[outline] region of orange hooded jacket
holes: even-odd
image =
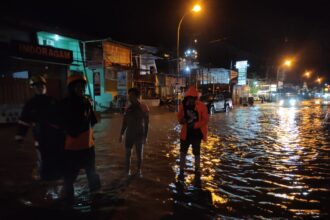
[[[198,121],[195,123],[194,128],[200,128],[202,132],[203,136],[203,140],[206,141],[207,139],[207,126],[209,118],[207,107],[201,102],[198,100],[196,100],[195,110],[198,112]],[[179,122],[182,126],[180,137],[181,140],[186,140],[187,136],[187,123],[185,122],[184,115],[184,109],[182,104],[180,104],[179,109],[177,116]],[[194,87],[190,87],[186,93],[185,92],[185,97],[190,96],[198,98],[198,92]]]

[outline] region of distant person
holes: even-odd
[[[128,92],[128,105],[125,110],[122,124],[122,128],[120,134],[119,142],[122,143],[124,134],[125,134],[125,149],[126,153],[125,158],[125,171],[127,175],[131,175],[130,164],[131,166],[131,154],[133,145],[135,145],[137,158],[137,174],[142,178],[142,171],[141,169],[143,157],[143,146],[146,142],[147,137],[148,133],[149,121],[149,110],[148,106],[143,103],[139,102],[140,92],[137,88],[131,88]]]
[[[92,191],[100,189],[101,185],[100,178],[96,171],[95,162],[95,148],[93,132],[93,127],[97,122],[96,116],[93,110],[91,102],[85,95],[85,91],[87,82],[86,78],[80,74],[74,74],[76,75],[69,76],[67,81],[68,91],[68,96],[61,102],[61,113],[60,124],[64,129],[66,133],[64,151],[65,160],[64,185],[65,198],[72,200],[74,197],[74,183],[79,173],[80,169],[84,169],[86,173],[89,185],[89,190]]]
[[[184,172],[186,161],[186,157],[188,149],[191,144],[192,148],[192,151],[195,157],[195,179],[200,179],[200,149],[202,140],[207,141],[207,127],[209,116],[207,107],[203,103],[198,100],[198,91],[194,87],[190,87],[186,93],[184,99],[182,103],[179,107],[179,111],[177,115],[179,122],[182,126],[180,138],[180,172],[178,178],[180,181],[184,181]]]
[[[15,137],[17,142],[22,142],[30,127],[32,127],[37,156],[37,168],[38,172],[35,173],[34,178],[46,181],[54,181],[58,180],[62,177],[63,171],[61,162],[63,159],[63,144],[64,136],[61,130],[56,126],[54,120],[58,115],[57,108],[58,110],[58,103],[56,99],[47,95],[46,79],[42,76],[33,76],[30,81],[30,86],[34,89],[35,95],[24,105],[18,124],[18,131]],[[55,190],[55,183],[53,182],[51,190]]]

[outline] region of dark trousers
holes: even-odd
[[[187,138],[187,140],[180,140],[180,152],[186,154],[188,150],[190,145],[192,146],[192,151],[195,156],[198,155],[200,155],[200,151],[201,139],[197,138]]]
[[[74,189],[73,185],[79,173],[80,169],[84,169],[86,173],[89,185],[90,191],[100,188],[101,184],[100,183],[100,176],[96,173],[95,162],[95,151],[94,147],[92,148],[76,151],[72,151],[66,150],[64,156],[65,154],[64,182],[65,192],[67,197],[74,197]]]
[[[184,174],[183,175],[186,161],[187,150],[188,151],[190,145],[192,145],[192,150],[195,157],[195,174],[199,175],[200,171],[200,151],[201,139],[199,138],[189,138],[188,136],[187,140],[180,140],[180,173],[179,178],[183,178]]]
[[[136,148],[137,164],[137,169],[141,171],[141,167],[143,158],[143,142],[142,138],[131,138],[131,139],[126,137],[125,144],[126,155],[125,158],[125,171],[128,173],[130,169],[131,161],[131,154],[133,146],[134,144]]]

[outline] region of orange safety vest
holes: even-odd
[[[69,135],[66,136],[65,143],[65,150],[81,150],[90,148],[94,146],[94,141],[93,130],[91,127],[90,129],[80,134],[76,137],[73,137]]]

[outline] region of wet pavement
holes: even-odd
[[[143,179],[134,175],[128,179],[124,174],[124,146],[118,143],[121,115],[107,115],[95,128],[97,169],[102,179],[103,190],[89,195],[85,176],[82,172],[76,183],[76,200],[73,206],[69,206],[56,199],[61,191],[61,183],[57,184],[56,192],[48,193],[48,199],[43,198],[49,187],[32,179],[31,174],[33,169],[35,156],[31,138],[20,148],[11,139],[16,129],[12,126],[1,127],[0,174],[1,181],[0,185],[1,219],[14,219],[23,215],[25,219],[40,217],[56,218],[72,216],[89,219],[178,219],[183,217],[197,219],[265,219],[269,218],[292,219],[329,218],[330,202],[330,139],[329,130],[322,125],[326,107],[304,105],[296,108],[284,108],[268,104],[237,108],[228,113],[218,113],[210,117],[209,130],[209,141],[202,146],[202,168],[201,185],[195,185],[193,170],[194,158],[190,153],[187,159],[186,184],[176,183],[175,177],[178,171],[179,141],[179,127],[174,113],[163,111],[154,111],[151,115],[151,122],[149,139],[144,151]],[[133,157],[132,165],[136,165]]]

